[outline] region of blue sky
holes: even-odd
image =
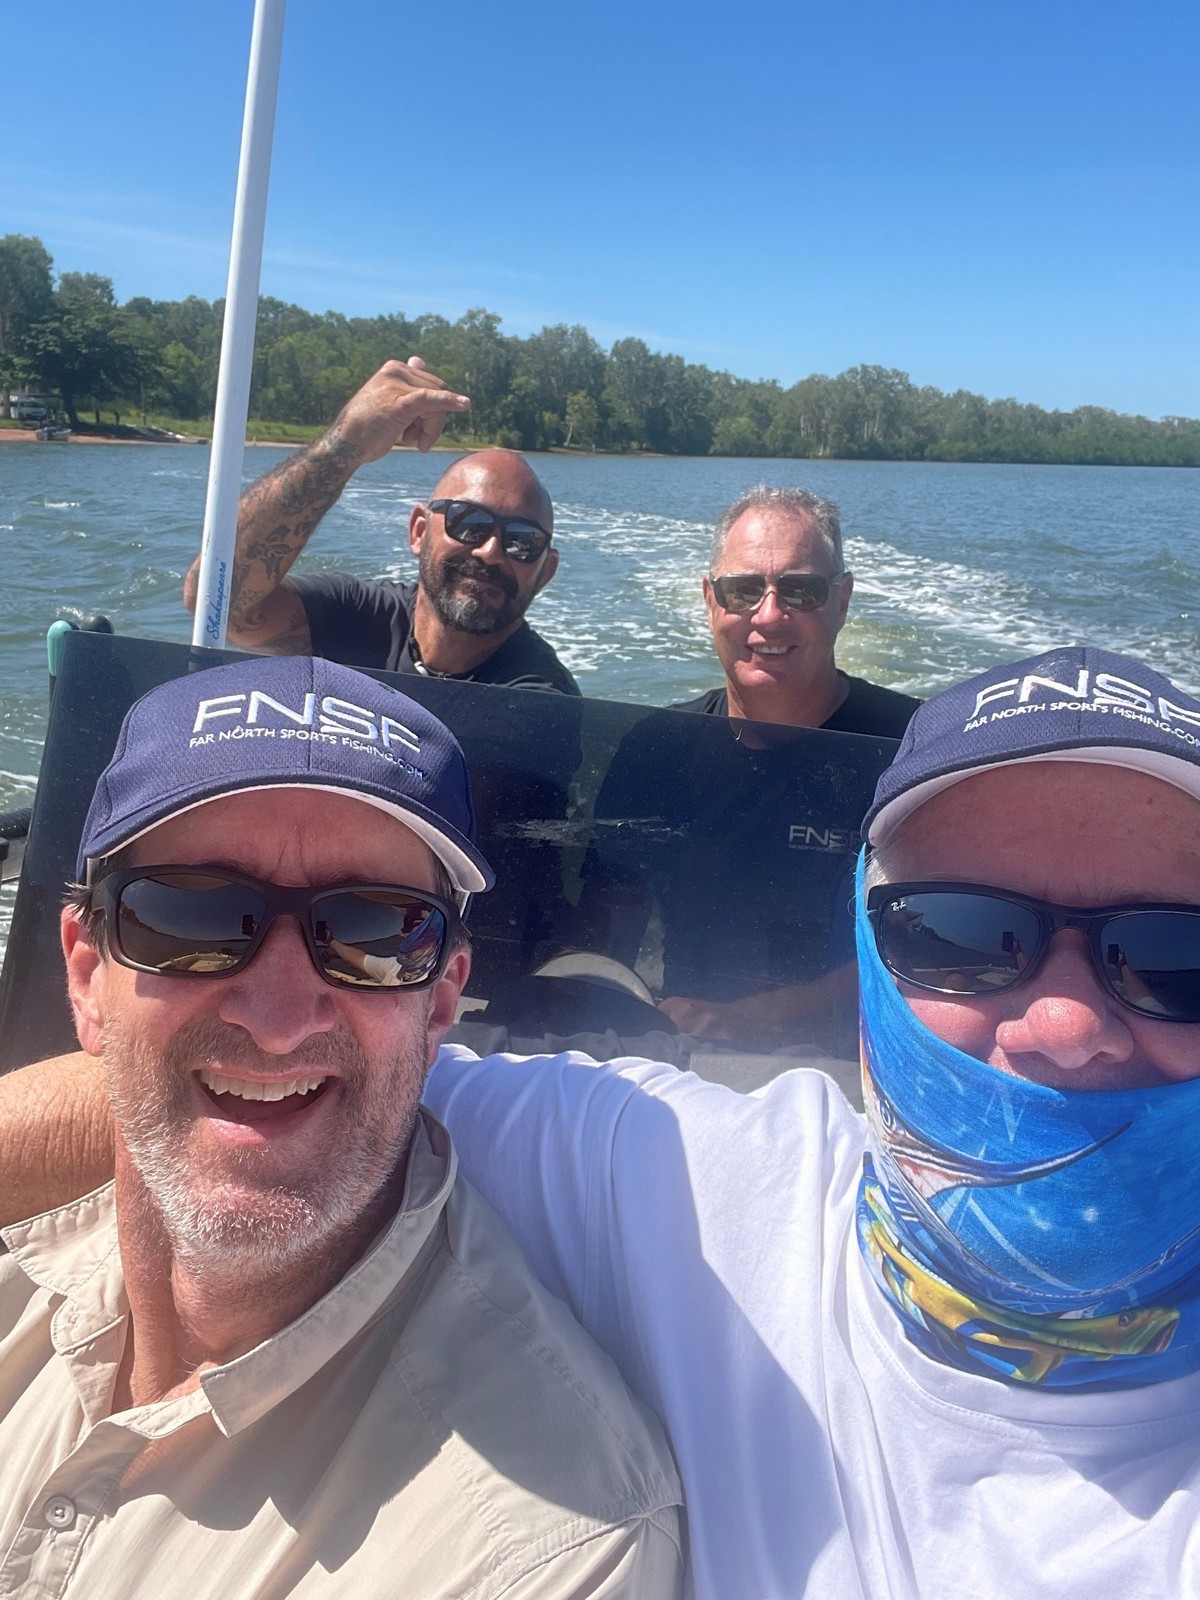
[[[919,382],[1066,407],[1087,402],[1151,415],[1200,415],[1200,14],[1194,1],[855,0],[709,5],[650,0],[584,6],[528,0],[419,7],[390,0],[289,0],[262,291],[316,310],[458,314],[483,304],[518,334],[558,321],[583,322],[605,345],[624,334],[746,376],[794,380],[866,361],[904,369]],[[223,294],[252,0],[63,2],[6,7],[0,75],[0,232],[39,233],[60,268],[109,274],[120,298]]]

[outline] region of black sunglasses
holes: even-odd
[[[480,547],[495,535],[499,537],[505,555],[519,563],[531,563],[539,559],[551,543],[551,534],[530,519],[500,515],[487,507],[471,501],[439,498],[428,502],[429,510],[442,514],[447,536],[470,548]]]
[[[773,590],[780,605],[789,609],[808,611],[819,609],[827,603],[833,585],[841,580],[841,574],[830,577],[812,573],[785,573],[774,579],[768,579],[761,574],[748,573],[744,574],[710,575],[710,580],[717,602],[724,611],[735,613],[750,613],[760,605],[769,589]]]
[[[440,978],[459,933],[459,916],[454,905],[426,891],[388,885],[342,884],[317,888],[287,887],[206,867],[146,866],[112,872],[93,888],[93,905],[103,914],[110,953],[119,963],[134,970],[172,976],[211,978],[239,973],[252,960],[277,916],[292,915],[299,921],[319,976],[337,987],[418,990]]]
[[[1053,935],[1063,928],[1077,929],[1085,936],[1096,973],[1106,991],[1129,1010],[1158,1021],[1200,1024],[1200,907],[1158,903],[1138,903],[1087,909],[1066,907],[982,885],[920,882],[883,885],[868,892],[867,909],[881,960],[893,975],[920,989],[941,994],[975,996],[1005,993],[1030,978],[1047,952]]]

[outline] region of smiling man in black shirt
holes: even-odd
[[[289,577],[289,569],[359,466],[381,458],[399,441],[427,449],[436,441],[446,416],[467,409],[469,400],[453,393],[417,359],[388,362],[353,396],[327,431],[246,490],[240,504],[228,636],[235,647],[263,654],[316,654],[354,667],[417,673],[578,695],[578,687],[549,644],[528,626],[524,612],[557,570],[558,554],[552,543],[553,509],[549,496],[528,463],[512,451],[489,449],[458,458],[443,474],[429,503],[416,505],[409,518],[408,543],[419,564],[417,582],[369,581],[341,571]],[[198,560],[185,580],[184,605],[195,610]]]
[[[805,490],[758,485],[744,493],[721,514],[715,529],[710,572],[704,579],[704,595],[716,652],[725,673],[725,685],[675,708],[763,722],[900,739],[920,701],[839,671],[834,656],[837,637],[845,622],[854,580],[844,563],[838,508],[831,501]]]
[[[805,1039],[816,1017],[853,1017],[854,973],[849,879],[857,846],[856,819],[831,778],[881,759],[868,745],[833,763],[827,746],[805,745],[800,735],[747,728],[745,722],[900,739],[920,701],[838,670],[833,653],[854,585],[845,567],[838,511],[833,503],[806,490],[759,485],[732,502],[717,521],[704,595],[725,685],[671,710],[706,713],[712,721],[703,740],[691,738],[684,718],[652,713],[623,740],[596,800],[593,844],[584,866],[580,918],[592,938],[634,966],[655,907],[662,940],[662,1011],[685,1034],[715,1039],[755,1038],[775,1044]],[[696,865],[688,872],[675,863],[657,875],[636,858],[641,839],[658,834]],[[645,816],[645,771],[673,771],[678,778]],[[733,824],[751,841],[731,864],[720,846]],[[823,1047],[844,1054],[846,1039],[823,1038]]]

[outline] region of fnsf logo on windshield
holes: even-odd
[[[977,692],[973,713],[963,729],[965,733],[986,724],[1025,714],[1049,711],[1098,712],[1150,724],[1195,745],[1199,742],[1189,729],[1200,729],[1200,709],[1178,705],[1132,681],[1107,672],[1092,673],[1084,667],[1073,684],[1038,675],[1002,680]],[[994,708],[983,716],[985,707]]]
[[[220,740],[260,737],[291,738],[332,743],[361,741],[388,750],[398,746],[405,752],[420,756],[420,741],[410,728],[393,718],[330,695],[319,699],[315,693],[306,694],[301,708],[292,709],[260,690],[200,700],[188,747],[214,743]],[[207,724],[220,722],[220,728],[210,729]]]

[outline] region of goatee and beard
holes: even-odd
[[[316,1035],[288,1057],[288,1067],[315,1075],[328,1068],[339,1076],[326,1092],[338,1096],[325,1128],[320,1162],[278,1171],[282,1154],[270,1149],[196,1147],[195,1071],[207,1066],[235,1075],[239,1068],[279,1074],[281,1061],[257,1051],[240,1029],[208,1017],[184,1025],[162,1049],[110,1022],[105,1034],[105,1076],[119,1140],[133,1165],[177,1261],[194,1272],[218,1278],[273,1277],[302,1267],[312,1271],[339,1254],[373,1217],[385,1190],[400,1187],[427,1067],[425,1026],[406,1029],[402,1047],[386,1062],[369,1063],[349,1029]]]
[[[438,559],[427,540],[422,547],[419,560],[420,583],[436,614],[447,626],[469,634],[486,635],[502,631],[520,621],[536,593],[533,587],[523,596],[514,575],[502,568],[488,564],[464,549]],[[480,593],[480,585],[486,586],[486,593]]]

